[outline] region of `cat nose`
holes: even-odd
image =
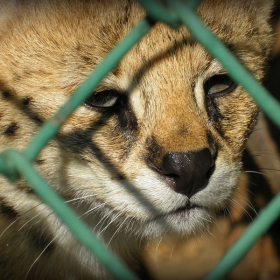
[[[189,197],[189,198],[204,188],[205,188],[211,175],[213,171],[214,162],[213,158],[209,149],[205,148],[205,149],[197,151],[184,153],[177,152],[165,154],[163,158],[162,169],[163,173],[168,177],[172,177],[175,182],[173,185],[174,191],[185,195]]]

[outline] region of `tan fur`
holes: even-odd
[[[114,89],[127,96],[129,106],[113,114],[105,114],[81,106],[42,152],[35,162],[35,167],[48,182],[74,209],[96,234],[108,245],[109,249],[133,269],[137,270],[137,260],[143,244],[149,240],[167,234],[186,236],[194,232],[203,231],[213,219],[216,210],[225,206],[238,180],[241,167],[241,157],[245,142],[256,121],[258,108],[240,86],[226,96],[214,99],[222,117],[217,122],[210,120],[206,108],[206,96],[202,85],[212,76],[226,72],[217,60],[212,58],[202,46],[195,42],[185,27],[174,30],[158,22],[152,29],[123,59],[119,64],[100,84],[97,91]],[[52,116],[106,55],[131,29],[146,14],[135,1],[95,0],[19,0],[2,2],[0,9],[5,16],[0,19],[0,113],[1,149],[12,147],[23,150],[38,130],[42,123]],[[47,206],[42,203],[23,179],[13,184],[2,177],[0,196],[0,279],[107,279],[111,277],[73,237]],[[272,1],[254,0],[204,0],[198,11],[206,25],[229,46],[244,64],[258,79],[262,78],[266,59],[272,42],[268,22]],[[175,192],[146,162],[151,162],[160,169],[163,164],[163,157],[168,153],[181,153],[196,152],[207,148],[215,161],[215,169],[206,187],[191,197]],[[195,204],[199,207],[177,213],[186,203]]]

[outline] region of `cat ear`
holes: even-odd
[[[0,0],[0,15],[1,13],[0,22],[0,31],[5,31],[5,30],[7,27],[7,23],[11,20],[12,20],[14,14],[17,9],[17,1],[2,0],[1,2]]]
[[[19,18],[23,16],[26,11],[27,10],[31,7],[36,4],[36,0],[0,0],[0,15],[1,13],[0,22],[0,37],[3,32],[9,32],[10,24],[12,22],[19,19]]]
[[[22,1],[16,0],[1,0],[0,3],[0,15],[1,13],[0,22],[0,34],[1,34],[5,32],[9,32],[10,27],[9,23],[20,17],[24,11],[24,9],[23,8],[21,13],[20,10],[20,9],[22,5]]]
[[[257,13],[260,17],[265,18],[270,18],[275,4],[275,1],[273,0],[253,0],[251,1]]]

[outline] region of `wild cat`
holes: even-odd
[[[217,210],[225,206],[237,183],[242,165],[241,158],[245,143],[257,120],[258,108],[250,96],[230,78],[217,59],[213,58],[192,36],[184,26],[174,30],[161,23],[156,23],[149,34],[136,44],[62,128],[59,133],[46,147],[33,165],[53,188],[115,255],[137,272],[140,250],[146,242],[166,234],[182,236],[205,230],[214,218]],[[132,28],[146,13],[137,2],[132,0],[44,0],[5,0],[1,2],[0,37],[0,85],[1,99],[0,106],[1,150],[11,147],[23,150],[45,121],[50,118],[109,52]],[[2,279],[111,279],[110,275],[73,236],[47,205],[43,204],[23,178],[12,184],[1,175],[0,204],[0,274]],[[253,0],[204,0],[197,10],[203,21],[260,81],[263,77],[265,62],[271,47],[271,32],[268,22],[273,1]]]

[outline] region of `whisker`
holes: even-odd
[[[19,232],[22,228],[23,228],[30,222],[40,215],[43,211],[42,209],[42,211],[33,217],[31,218],[18,229]]]
[[[110,239],[107,245],[107,249],[108,248],[113,238],[119,230],[127,220],[129,218],[126,217],[123,221],[118,227],[115,231],[111,238]]]
[[[249,207],[257,216],[259,215],[255,208],[248,198],[245,196],[243,196],[243,200],[240,196],[238,199],[239,200]],[[253,195],[255,195],[254,193],[247,189],[245,190]],[[243,194],[241,192],[239,189],[238,189],[235,190],[240,191],[239,193]]]
[[[100,223],[100,228],[102,228],[105,222],[110,218],[111,214],[112,212],[113,214],[113,210],[111,210],[111,212],[106,214],[98,224],[99,225]]]
[[[112,223],[116,221],[119,216],[121,216],[121,213],[120,213],[113,218],[115,219],[113,219],[100,231],[97,235],[97,237],[101,235]]]
[[[233,198],[231,199],[230,200],[230,201],[236,204],[239,208],[239,209],[243,210],[246,215],[253,221],[253,218],[252,217],[246,209],[238,202]]]
[[[156,264],[157,267],[159,267],[158,264],[158,251],[161,241],[162,243],[163,238],[161,237],[157,243],[157,245],[155,249]]]
[[[89,214],[95,210],[102,207],[107,204],[107,202],[103,202],[105,203],[102,203],[90,209],[78,217],[80,218],[85,216]]]
[[[169,260],[170,262],[172,258],[175,245],[174,243],[173,245],[170,253]]]
[[[247,173],[258,174],[263,176],[267,176],[265,173],[257,171],[243,171]]]
[[[69,203],[75,201],[81,200],[89,197],[94,197],[97,195],[93,194],[92,195],[88,195],[76,198],[65,201],[63,202],[65,203]]]
[[[22,214],[21,213],[20,217],[16,218],[10,225],[6,227],[4,231],[0,234],[0,239],[6,231],[22,217],[26,214],[33,210],[35,208],[41,205],[42,204],[44,203],[42,202],[34,206]]]
[[[27,272],[25,278],[26,279],[29,273],[39,259],[47,249],[60,234],[57,234],[46,246],[39,255],[34,261]]]
[[[229,213],[230,219],[231,219],[231,223],[235,222],[233,221],[233,217],[232,214],[227,206],[226,208],[225,206],[227,213]],[[233,206],[232,207],[235,209]],[[225,217],[224,216],[224,218],[225,218]]]
[[[0,235],[0,239],[6,231],[11,227],[22,217],[37,207],[45,203],[43,202],[41,202],[39,203],[28,210],[20,215],[21,216],[17,218],[10,224],[5,229]],[[87,195],[82,197],[71,199],[63,202],[65,203],[69,203],[74,201],[81,200],[85,198],[97,196],[95,195]],[[43,212],[43,209],[42,211],[28,221],[19,229],[17,230],[19,231],[28,223]],[[51,213],[51,214],[46,217],[49,217],[51,215],[55,214],[53,213]]]

